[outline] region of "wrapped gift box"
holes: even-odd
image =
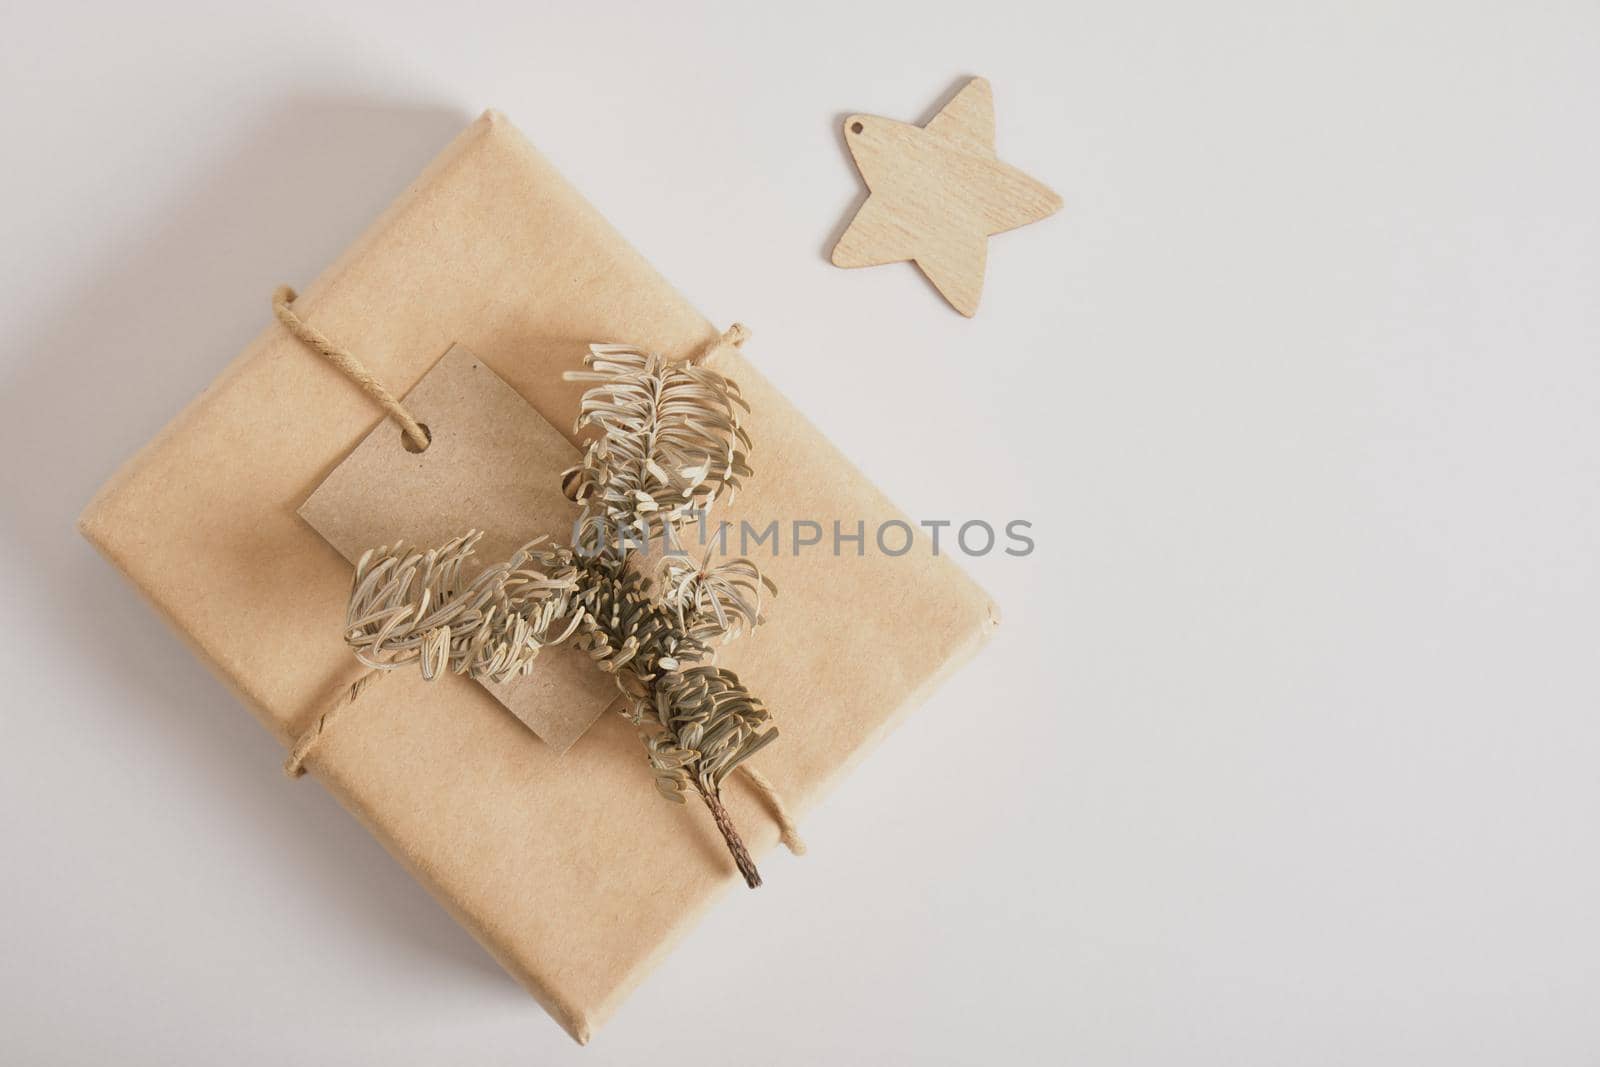
[[[308,767],[575,1038],[583,1042],[714,898],[739,879],[715,829],[700,807],[668,804],[657,795],[632,726],[606,714],[563,755],[544,744],[474,682],[454,675],[426,684],[410,669],[385,676],[318,743]],[[340,638],[351,567],[296,511],[382,417],[368,398],[265,315],[270,324],[212,385],[116,475],[85,511],[79,526],[287,747],[361,670]],[[393,392],[407,391],[457,341],[470,349],[569,438],[581,387],[561,381],[592,342],[617,340],[681,358],[706,349],[719,332],[662,279],[501,117],[491,111],[469,127],[295,304],[299,314],[350,347]],[[948,560],[919,543],[901,557],[875,551],[871,531],[901,516],[736,350],[721,348],[708,365],[738,380],[751,404],[755,476],[725,517],[761,528],[798,519],[869,531],[865,553],[818,548],[757,559],[782,590],[765,627],[721,656],[772,709],[782,738],[754,761],[799,813],[991,632],[996,617],[987,597]],[[777,841],[776,827],[736,775],[725,790],[729,806],[757,858]]]

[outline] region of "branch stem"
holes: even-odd
[[[752,858],[733,824],[731,817],[718,796],[697,783],[697,787],[717,826],[723,837],[739,871],[744,878],[749,888],[757,888],[763,883]]]

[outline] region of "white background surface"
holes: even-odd
[[[1371,3],[1320,11],[1275,4],[564,5],[40,4],[8,11],[0,39],[4,319],[0,340],[0,708],[0,1060],[11,1063],[1300,1064],[1582,1064],[1600,1058],[1598,603],[1600,360],[1600,11],[1593,4]],[[968,563],[1006,613],[998,637],[808,819],[809,859],[769,858],[766,889],[731,895],[581,1052],[314,782],[286,783],[275,744],[71,528],[94,489],[264,326],[272,284],[312,278],[484,106],[500,107],[712,319],[753,324],[752,357],[913,516],[1033,520],[1038,553]],[[861,193],[837,125],[852,110],[918,121],[968,74],[994,82],[1000,156],[1055,186],[1068,205],[1055,219],[993,240],[983,311],[963,321],[907,265],[843,273],[824,256]]]

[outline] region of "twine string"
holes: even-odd
[[[797,856],[805,855],[807,848],[780,793],[769,779],[748,762],[744,762],[735,769],[735,773],[742,773],[767,808],[779,828],[781,842],[789,852]]]
[[[343,710],[355,702],[368,687],[386,672],[375,668],[360,676],[347,687],[342,688],[339,695],[301,734],[292,748],[283,766],[284,774],[292,779],[301,777],[306,772],[305,762],[328,728]]]
[[[398,399],[379,382],[358,359],[301,318],[291,307],[297,295],[291,287],[282,284],[273,294],[272,305],[275,315],[294,337],[327,359],[367,394],[400,426],[406,438],[417,451],[425,450],[429,443],[429,435]]]
[[[751,335],[750,329],[742,323],[734,322],[723,333],[694,356],[688,361],[697,365],[704,362],[724,346],[739,348]]]

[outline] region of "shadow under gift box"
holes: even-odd
[[[656,793],[634,727],[607,715],[560,757],[471,680],[451,675],[428,684],[406,669],[370,688],[321,739],[308,767],[578,1041],[583,1042],[716,897],[739,879],[711,821],[699,807],[668,804]],[[286,746],[363,670],[340,639],[351,568],[295,511],[382,417],[365,395],[273,321],[224,374],[103,487],[79,525]],[[379,380],[403,394],[457,341],[470,348],[569,438],[582,387],[561,381],[593,341],[627,342],[679,359],[705,349],[718,334],[494,111],[474,122],[296,302],[297,311],[358,354]],[[757,560],[781,590],[762,628],[718,655],[770,707],[782,737],[755,761],[797,812],[803,812],[908,709],[981,644],[997,620],[987,596],[952,563],[920,542],[903,557],[874,552],[872,530],[902,515],[735,351],[723,348],[707,364],[738,381],[751,406],[754,476],[720,517],[762,528],[799,519],[869,531],[865,554],[833,554],[830,544]],[[776,843],[776,826],[736,775],[725,788],[729,808],[757,858]],[[592,701],[592,686],[569,696]]]

